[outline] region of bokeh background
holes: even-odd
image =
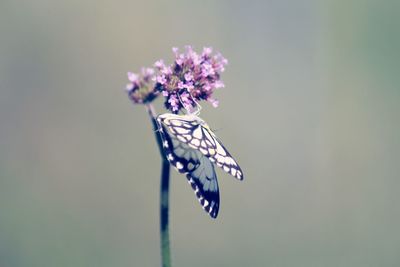
[[[218,220],[212,220],[202,211],[184,177],[173,171],[171,187],[171,233],[173,266],[400,266],[400,212],[399,205],[400,141],[400,66],[399,1],[338,0],[314,1],[307,0],[229,1],[99,1],[1,0],[0,8],[0,267],[38,266],[159,266],[158,205],[160,160],[149,120],[143,107],[131,105],[123,89],[127,81],[126,73],[151,65],[159,58],[172,59],[171,47],[192,44],[198,50],[210,44],[230,61],[223,78],[227,87],[217,92],[221,107],[215,109],[205,103],[202,114],[240,163],[245,173],[245,182],[238,182],[218,169],[221,192],[221,210]],[[157,104],[158,112],[164,112],[160,99]]]

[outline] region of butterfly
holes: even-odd
[[[157,121],[163,144],[165,155],[169,162],[181,173],[185,174],[199,201],[205,211],[213,218],[217,217],[219,209],[219,191],[216,173],[214,168],[214,164],[221,168],[226,172],[238,179],[243,181],[243,172],[237,163],[212,131],[205,121],[196,115],[192,114],[184,115],[165,113],[157,117]]]

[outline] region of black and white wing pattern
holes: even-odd
[[[165,126],[176,139],[199,151],[218,166],[228,173],[240,180],[243,180],[243,173],[238,164],[205,122],[197,116],[191,115],[178,115],[165,113],[159,116],[157,120]]]
[[[193,189],[198,200],[206,212],[213,218],[217,217],[219,209],[219,192],[216,173],[212,162],[198,150],[194,149],[185,143],[178,140],[176,135],[172,134],[168,127],[158,118],[159,130],[162,138],[165,155],[171,164],[181,173],[185,173],[189,183]]]

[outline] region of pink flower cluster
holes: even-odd
[[[205,100],[211,103],[214,107],[218,107],[218,101],[211,96],[216,89],[224,87],[224,83],[221,81],[220,76],[228,62],[220,53],[212,54],[212,48],[205,47],[201,54],[197,54],[190,46],[186,46],[184,53],[179,53],[177,48],[172,49],[175,55],[174,63],[170,65],[166,65],[163,60],[159,60],[154,64],[156,72],[151,68],[143,68],[140,74],[128,72],[129,83],[127,84],[126,89],[131,100],[135,103],[141,103],[145,104],[154,100],[161,92],[165,99],[165,107],[174,113],[178,113],[182,108],[188,110],[188,107],[192,108],[196,106],[195,101]]]
[[[200,55],[193,51],[192,46],[186,46],[184,53],[179,53],[177,48],[173,48],[175,59],[173,64],[166,66],[162,60],[157,61],[154,65],[158,72],[154,79],[156,83],[155,88],[160,91],[166,99],[165,104],[166,108],[170,110],[174,113],[178,113],[185,106],[194,106],[193,100],[205,100],[211,103],[214,107],[218,107],[218,101],[212,97],[214,90],[225,86],[219,77],[224,70],[227,60],[219,53],[212,55],[212,48],[205,47]]]
[[[130,72],[127,73],[129,82],[126,86],[127,91],[130,99],[135,103],[148,103],[155,99],[159,95],[159,91],[155,90],[153,81],[155,72],[153,68],[142,68],[141,73],[137,74]]]

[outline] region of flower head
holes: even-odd
[[[160,94],[159,90],[156,91],[154,82],[155,78],[155,73],[154,69],[150,68],[142,68],[141,73],[139,74],[128,72],[128,78],[129,82],[126,86],[126,90],[128,94],[130,99],[135,103],[146,103],[150,102],[156,98]]]
[[[220,80],[220,76],[228,62],[220,53],[212,55],[212,48],[206,46],[200,55],[195,52],[191,46],[186,46],[184,53],[179,53],[179,48],[172,48],[175,58],[173,65],[166,66],[162,60],[157,61],[154,65],[157,71],[157,73],[154,79],[156,83],[154,87],[161,91],[165,99],[165,106],[174,113],[178,113],[180,109],[185,108],[185,106],[191,106],[195,105],[195,101],[205,100],[209,102],[215,107],[218,105],[218,101],[213,98],[212,95],[215,89],[224,87],[224,83]]]

